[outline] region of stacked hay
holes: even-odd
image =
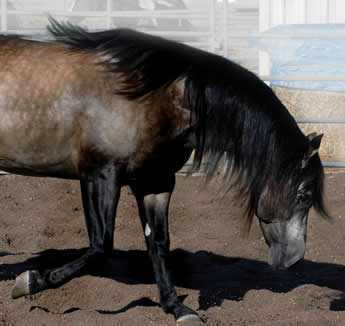
[[[341,118],[345,119],[345,93],[340,92],[318,91],[297,89],[273,86],[273,90],[295,118],[309,118],[328,119]],[[306,135],[312,132],[324,133],[324,136],[320,151],[322,161],[330,161],[335,162],[340,161],[345,162],[345,124],[323,123],[302,123],[298,125]]]

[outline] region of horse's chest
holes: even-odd
[[[185,150],[184,145],[185,141],[181,135],[189,126],[189,115],[182,110],[170,107],[167,105],[158,108],[154,108],[144,114],[137,126],[137,133],[135,139],[135,150],[129,162],[129,168],[132,169],[148,165],[154,166],[163,165],[170,166],[175,169],[175,164],[179,165],[181,160],[184,160],[185,154],[184,155]]]

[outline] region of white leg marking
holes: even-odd
[[[145,235],[146,237],[150,236],[151,232],[151,229],[148,223],[147,222],[145,229]]]
[[[187,314],[189,315],[185,315],[176,320],[177,323],[181,323],[190,321],[192,322],[197,322],[201,324],[202,324],[202,321],[198,315],[194,314]],[[192,323],[194,324],[196,323]]]

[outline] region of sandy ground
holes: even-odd
[[[273,272],[266,263],[267,248],[256,221],[248,239],[242,239],[240,233],[242,212],[234,203],[230,195],[217,200],[217,192],[211,185],[207,190],[203,189],[200,177],[178,178],[170,212],[170,229],[172,250],[170,264],[178,293],[187,305],[199,312],[207,325],[275,325],[314,325],[318,326],[345,325],[345,173],[327,173],[326,184],[327,203],[334,218],[332,223],[323,220],[311,212],[309,221],[308,242],[305,260],[287,271]],[[176,325],[173,316],[165,314],[159,307],[157,291],[146,252],[134,198],[127,188],[123,188],[116,224],[115,243],[116,250],[104,267],[92,274],[73,279],[59,288],[48,290],[36,295],[13,300],[10,295],[15,276],[26,270],[55,265],[79,256],[88,243],[83,217],[78,182],[24,177],[10,175],[0,177],[0,326],[106,325]]]

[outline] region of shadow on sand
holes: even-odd
[[[169,260],[169,264],[175,284],[180,287],[199,290],[199,310],[205,310],[214,306],[221,306],[224,300],[242,300],[247,292],[253,289],[264,289],[278,293],[286,293],[302,285],[311,284],[344,292],[343,297],[335,299],[330,302],[330,310],[337,311],[345,311],[345,266],[328,263],[314,262],[307,260],[302,261],[286,271],[274,271],[264,262],[242,258],[230,258],[203,251],[192,253],[179,249],[172,251]],[[147,253],[139,250],[123,251],[115,250],[112,256],[105,263],[106,268],[91,269],[85,273],[95,276],[106,277],[127,284],[150,284],[154,283],[153,273]],[[21,263],[5,264],[0,265],[0,281],[12,279],[28,269],[36,269],[40,270],[57,267],[80,256],[87,249],[57,250],[52,250],[41,251]],[[141,298],[132,302],[118,311],[97,311],[103,314],[117,314],[138,306],[158,306],[150,298]],[[6,252],[0,252],[0,256],[14,255]],[[34,305],[33,309],[46,309]],[[73,308],[74,312],[80,308]]]

